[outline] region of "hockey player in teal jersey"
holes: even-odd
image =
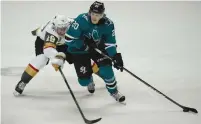
[[[125,101],[125,96],[121,94],[118,90],[117,86],[117,82],[112,68],[112,62],[95,51],[94,48],[97,48],[114,59],[114,67],[123,72],[123,61],[120,53],[117,53],[116,46],[114,23],[110,19],[106,17],[105,13],[105,8],[103,3],[95,1],[90,7],[89,12],[81,14],[76,18],[66,33],[66,43],[68,46],[68,50],[73,56],[75,69],[77,74],[79,83],[83,86],[87,86],[89,92],[92,93],[95,91],[95,86],[93,82],[92,73],[91,63],[91,59],[97,64],[99,69],[98,74],[104,81],[107,89],[112,96],[119,102]]]

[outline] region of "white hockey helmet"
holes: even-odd
[[[69,25],[69,23],[68,18],[64,15],[59,15],[55,16],[55,18],[53,20],[53,24],[57,33],[60,35],[64,35]]]
[[[68,18],[64,15],[59,15],[55,16],[55,18],[53,19],[53,23],[56,28],[64,28],[68,26]]]

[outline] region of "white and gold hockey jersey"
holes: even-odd
[[[54,22],[54,20],[50,20],[48,23],[40,27],[33,31],[32,32],[33,35],[36,36],[40,37],[43,41],[47,42],[51,42],[55,44],[56,45],[63,45],[65,43],[65,39],[64,36],[62,36],[58,35],[58,34],[55,29]],[[68,18],[67,30],[74,20],[72,18]]]
[[[43,51],[46,57],[50,58],[54,57],[57,51],[55,50],[56,46],[63,45],[65,44],[65,35],[62,36],[58,34],[55,28],[54,20],[55,19],[51,20],[45,25],[40,27],[33,31],[32,32],[33,35],[36,36],[40,37],[40,39],[44,41],[44,49]],[[70,18],[67,18],[67,31],[70,25],[74,20]]]
[[[36,71],[34,71],[31,67],[31,66],[36,70],[39,70],[45,66],[49,60],[52,61],[52,59],[53,59],[61,53],[56,50],[56,47],[60,45],[64,45],[65,43],[64,37],[65,35],[62,36],[57,33],[55,26],[55,19],[51,20],[45,25],[40,27],[33,31],[32,30],[32,35],[39,37],[44,42],[43,53],[43,54],[38,55],[34,58],[32,60],[29,64],[32,65],[27,67],[29,68],[26,69],[27,72],[32,72],[30,73],[33,77],[36,73]],[[65,20],[63,21],[66,22],[67,22],[67,31],[70,24],[75,20],[63,16]],[[62,19],[61,20],[62,22]]]

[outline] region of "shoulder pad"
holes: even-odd
[[[86,13],[82,13],[84,14],[80,14],[76,19],[86,23],[90,22],[89,21],[88,14]]]
[[[105,24],[109,26],[109,25],[114,24],[112,20],[106,17],[104,17],[105,19]]]
[[[88,22],[89,22],[88,13],[83,13],[85,14],[81,14],[81,18]]]
[[[88,27],[89,23],[89,22],[88,18],[87,13],[83,13],[85,14],[80,14],[75,20],[79,25],[81,29],[86,29]]]

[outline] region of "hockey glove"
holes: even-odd
[[[123,70],[123,62],[122,58],[121,53],[116,53],[113,58],[113,61],[114,65],[113,65],[118,71],[120,68],[121,73]]]
[[[62,52],[58,52],[56,56],[53,58],[51,60],[52,65],[55,69],[55,71],[58,71],[59,67],[62,68],[63,68],[63,65],[65,61],[64,61],[66,57],[66,55]]]
[[[97,48],[96,42],[91,38],[92,39],[86,38],[85,38],[84,42],[87,48],[87,51],[90,52],[95,52],[94,49],[95,48]]]

